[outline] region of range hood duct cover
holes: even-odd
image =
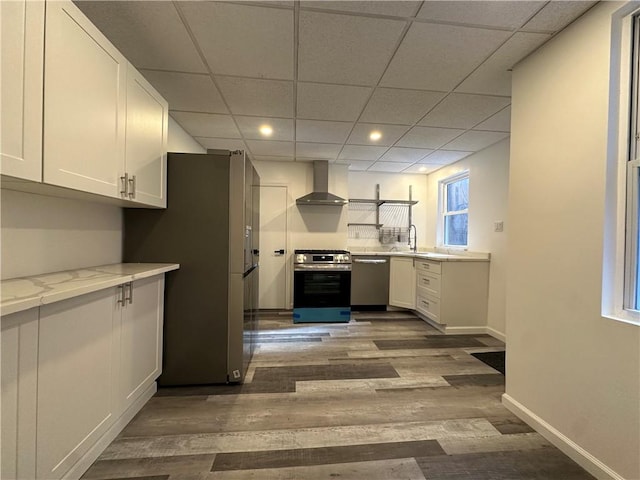
[[[297,199],[296,202],[297,205],[326,205],[342,207],[347,203],[347,200],[328,192],[328,161],[313,161],[314,185],[314,191]]]

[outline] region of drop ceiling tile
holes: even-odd
[[[380,84],[386,86],[441,91],[450,91],[503,42],[510,36],[510,32],[425,23],[413,23],[384,75]]]
[[[527,31],[541,31],[554,33],[562,29],[593,6],[597,2],[589,1],[551,1],[527,23],[523,26],[522,30]]]
[[[314,81],[334,83],[364,85],[376,85],[396,47],[406,23],[403,21],[375,18],[302,11],[299,18],[298,79],[302,81]]]
[[[246,139],[269,140],[276,140],[293,141],[293,119],[286,119],[259,117],[234,116],[242,135]],[[273,131],[272,136],[266,137],[259,132],[260,128],[265,125],[271,127]]]
[[[192,136],[205,137],[230,138],[241,138],[240,134],[230,115],[211,114],[205,113],[177,112],[171,112],[171,116]]]
[[[293,156],[280,156],[260,155],[253,155],[252,160],[260,161],[279,162],[293,162],[294,160]]]
[[[250,115],[289,118],[293,118],[293,82],[285,81],[267,80],[227,77],[215,77],[220,89],[232,113],[238,115]]]
[[[387,149],[387,147],[367,146],[345,145],[342,150],[338,158],[342,160],[368,160],[373,161],[378,159]]]
[[[296,142],[296,159],[329,160],[335,160],[340,152],[342,146],[336,144],[308,143]]]
[[[472,154],[474,152],[466,151],[442,150],[438,150],[420,160],[420,163],[428,164],[445,165],[455,162]]]
[[[357,123],[347,141],[348,144],[361,145],[368,145],[391,146],[411,128],[407,126],[393,125],[372,124],[364,123]],[[372,140],[369,138],[370,134],[375,131],[383,134],[379,140]]]
[[[243,140],[236,139],[216,138],[202,137],[194,137],[197,142],[201,144],[204,148],[209,149],[215,149],[238,150],[247,150],[247,147]]]
[[[511,110],[510,106],[502,110],[483,122],[474,127],[474,130],[484,130],[502,132],[510,132]]]
[[[371,88],[353,86],[304,83],[299,82],[297,86],[297,118],[316,120],[355,121],[360,114],[371,92]]]
[[[181,73],[150,70],[140,70],[144,76],[160,93],[168,101],[170,110],[215,113],[229,113],[221,97],[209,75]]]
[[[363,122],[393,124],[413,125],[428,111],[439,101],[446,95],[442,92],[433,92],[427,91],[381,88],[377,88],[368,103],[360,119]]]
[[[434,151],[429,149],[424,149],[400,147],[392,147],[378,160],[385,162],[406,162],[415,163],[427,155]]]
[[[518,32],[503,45],[498,50],[456,88],[456,92],[476,93],[481,94],[511,96],[511,68],[518,62],[549,39],[550,35],[546,34],[528,33]]]
[[[75,3],[86,15],[137,68],[143,68],[205,73],[207,71],[172,2],[142,1],[131,2],[127,1],[80,1]]]
[[[452,93],[448,96],[422,119],[418,125],[438,127],[444,127],[468,129],[491,116],[506,106],[510,104],[510,98],[504,97]]]
[[[434,165],[418,164],[414,164],[404,170],[403,169],[403,173],[422,174],[428,174],[442,167],[442,165]]]
[[[341,163],[348,163],[348,170],[353,171],[364,171],[368,169],[374,162],[368,161],[361,161],[351,160],[349,161],[338,161]]]
[[[293,79],[294,55],[293,42],[294,36],[293,10],[261,7],[257,6],[216,2],[178,2],[212,72],[218,74],[289,80]]]
[[[338,122],[310,120],[296,120],[296,141],[343,144],[346,140],[353,126],[353,122]]]
[[[300,2],[301,8],[319,8],[325,10],[342,11],[365,14],[373,14],[389,16],[406,17],[414,16],[421,2],[419,1],[405,1],[401,0],[389,1],[331,1],[329,0],[320,2],[316,1],[303,1]]]
[[[478,151],[495,143],[509,136],[508,133],[481,131],[468,131],[451,142],[444,146],[444,148],[452,150]]]
[[[376,162],[368,168],[368,171],[382,172],[399,173],[412,165],[412,163],[388,162]]]
[[[465,130],[457,129],[429,127],[416,126],[410,130],[397,142],[396,146],[409,147],[414,147],[436,149],[444,145],[463,133]]]
[[[479,26],[498,27],[515,29],[521,26],[546,3],[542,1],[475,1],[457,1],[453,2],[443,1],[425,1],[418,14],[418,18],[439,21]]]
[[[246,143],[254,156],[274,156],[286,158],[293,158],[294,145],[293,142],[266,140],[247,140]]]

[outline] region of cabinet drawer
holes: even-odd
[[[440,315],[440,302],[437,298],[427,295],[419,293],[416,300],[416,310],[421,313],[425,315],[435,321],[441,324]]]
[[[425,260],[417,260],[416,263],[416,268],[417,272],[429,272],[437,274],[441,274],[441,264],[440,262]]]
[[[440,298],[441,286],[441,276],[436,274],[430,273],[425,273],[418,270],[417,277],[417,287],[424,290],[428,294]]]

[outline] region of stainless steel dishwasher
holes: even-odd
[[[386,310],[389,296],[389,257],[385,256],[352,255],[351,294],[351,303],[352,309],[367,310]]]

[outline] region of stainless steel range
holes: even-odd
[[[345,323],[350,321],[351,267],[351,257],[350,252],[343,250],[294,250],[294,306],[293,315],[294,323],[341,322]]]

